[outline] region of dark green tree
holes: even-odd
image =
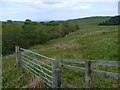
[[[7,23],[12,23],[12,20],[7,20]]]

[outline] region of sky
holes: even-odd
[[[118,1],[120,0],[0,0],[0,20],[4,21],[5,20],[10,20],[25,21],[27,19],[31,19],[33,21],[40,21],[57,20],[64,20],[80,18],[94,16],[113,16],[118,14]]]

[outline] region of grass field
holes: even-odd
[[[29,50],[31,50],[49,57],[59,59],[57,60],[64,59],[75,59],[94,60],[118,60],[118,35],[117,26],[98,26],[94,24],[93,25],[87,24],[85,26],[85,24],[80,27],[80,30],[77,31],[69,34],[64,37],[52,40],[43,45],[39,45],[29,48]],[[15,54],[14,54],[7,56],[3,57],[2,67],[3,71],[3,88],[8,87],[22,87],[28,84],[31,79],[31,75],[28,73],[21,71],[21,73],[18,69],[14,69],[15,59]],[[73,70],[64,69],[62,73],[62,82],[66,81],[74,86],[82,88],[83,87],[85,87],[85,82],[84,77],[85,79],[85,74],[84,72],[72,71]],[[111,78],[94,74],[92,74],[92,83],[91,87],[106,88],[116,88],[118,84],[118,80],[116,79]],[[97,69],[114,72],[118,72],[118,68],[112,67],[92,66],[93,69]],[[19,78],[22,74],[22,76],[19,80]]]

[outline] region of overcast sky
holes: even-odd
[[[1,4],[0,9],[0,13],[2,13],[0,20],[9,20],[7,19],[16,20],[21,20],[30,19],[34,21],[54,20],[63,20],[79,18],[93,16],[110,16],[117,15],[118,13],[118,1],[120,0],[1,0],[0,2]]]

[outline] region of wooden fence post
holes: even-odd
[[[55,88],[59,88],[61,83],[60,78],[60,74],[61,70],[60,72],[59,61],[57,60],[53,61],[52,62],[52,69],[53,75],[52,73],[53,80],[52,78],[53,83],[52,87]]]
[[[86,81],[85,79],[86,83],[86,88],[90,88],[90,77],[91,69],[90,71],[91,62],[90,61],[86,61],[86,79],[85,77]]]
[[[20,64],[21,54],[19,46],[17,46],[15,47],[16,57],[16,63],[17,67],[20,67]]]

